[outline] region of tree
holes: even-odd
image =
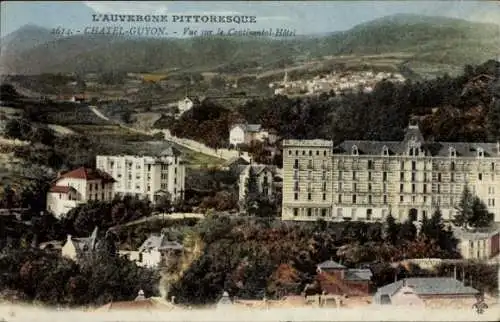
[[[490,227],[494,220],[494,214],[489,212],[486,205],[479,197],[475,196],[473,200],[472,207],[472,216],[469,221],[469,225],[475,228],[483,228]]]
[[[500,98],[496,97],[498,98],[494,98],[489,108],[489,110],[487,116],[487,122],[486,126],[488,131],[488,133],[490,140],[495,141],[495,142],[500,140]]]
[[[393,245],[395,244],[397,240],[398,229],[398,225],[395,220],[391,212],[386,218],[384,233],[384,239],[389,242]]]
[[[457,213],[454,217],[452,221],[454,225],[464,228],[464,229],[489,227],[494,219],[494,215],[488,211],[488,209],[484,202],[478,197],[473,195],[466,186],[462,194],[462,197],[457,208]]]
[[[465,186],[459,203],[456,208],[457,212],[452,220],[453,224],[459,227],[466,228],[469,222],[473,215],[473,207],[472,209],[474,199],[472,194],[468,187],[469,186]]]

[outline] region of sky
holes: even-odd
[[[248,1],[174,1],[52,1],[3,1],[0,6],[1,12],[0,36],[4,36],[27,24],[50,28],[60,27],[75,30],[81,30],[86,27],[116,25],[125,26],[162,26],[170,30],[182,32],[186,26],[190,27],[203,28],[208,26],[201,24],[190,24],[169,22],[159,23],[105,23],[92,21],[92,14],[177,15],[236,15],[255,16],[256,24],[212,24],[210,28],[231,28],[256,30],[271,28],[286,28],[295,31],[297,35],[304,35],[346,30],[358,24],[385,16],[402,13],[407,13],[460,18],[480,22],[500,23],[500,1],[420,1],[334,1],[288,2],[268,1],[264,2]]]

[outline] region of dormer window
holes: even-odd
[[[456,157],[456,151],[454,147],[450,147],[449,150],[449,156],[452,157]]]
[[[477,150],[477,154],[479,158],[485,157],[484,156],[484,150],[482,148],[478,148]]]
[[[414,147],[411,147],[409,150],[409,155],[412,156],[418,156],[418,148]]]
[[[389,155],[389,151],[387,146],[384,145],[382,150],[383,150],[382,152],[383,156],[387,156]]]
[[[351,149],[351,154],[354,155],[358,155],[358,149],[356,145],[353,145]]]

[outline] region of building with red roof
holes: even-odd
[[[47,210],[56,216],[59,217],[66,213],[80,204],[93,200],[100,201],[111,201],[114,195],[113,186],[115,180],[106,172],[96,169],[81,167],[76,169],[59,175],[52,184],[47,196]]]

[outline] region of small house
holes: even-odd
[[[318,265],[316,279],[321,289],[325,294],[329,294],[351,296],[366,296],[370,294],[372,290],[372,280],[371,282],[372,273],[370,269],[350,269],[339,263],[332,260],[328,260]]]
[[[93,253],[97,250],[98,246],[98,229],[97,226],[89,237],[81,238],[75,238],[68,234],[67,239],[61,249],[61,255],[72,260],[76,261],[84,256],[89,255]]]
[[[144,241],[137,251],[120,251],[120,254],[127,256],[131,260],[135,261],[138,266],[154,268],[163,267],[170,267],[175,264],[178,257],[183,251],[183,245],[175,241],[170,241],[166,235],[163,234],[159,235],[153,235]]]
[[[475,303],[476,297],[480,292],[473,288],[454,278],[448,277],[427,277],[423,278],[409,278],[386,285],[378,289],[373,298],[373,303],[378,304],[385,302],[389,302],[393,305],[420,306],[437,306],[462,305],[469,306]]]

